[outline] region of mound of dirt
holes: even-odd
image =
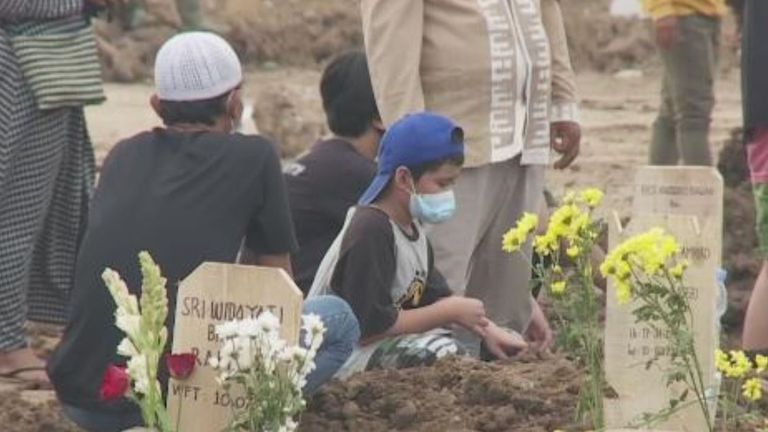
[[[432,367],[389,371],[375,371],[359,374],[346,381],[329,383],[310,403],[308,411],[303,415],[300,428],[302,432],[347,431],[385,432],[393,430],[422,431],[518,431],[584,430],[573,426],[579,388],[585,376],[567,360],[559,357],[544,360],[532,355],[503,364],[484,363],[458,358],[444,359]]]
[[[260,133],[269,138],[278,145],[280,156],[286,159],[293,159],[309,148],[317,139],[326,133],[326,123],[318,90],[315,86],[303,86],[292,83],[291,85],[279,84],[258,86],[255,92],[255,97],[251,104],[253,110],[252,118]]]
[[[655,47],[650,37],[649,26],[645,21],[635,18],[611,16],[610,11],[610,0],[562,0],[561,5],[574,67],[578,70],[594,70],[606,72],[615,72],[622,69],[646,67],[656,62]]]
[[[726,332],[737,336],[740,332],[750,294],[761,265],[760,258],[756,251],[758,245],[755,233],[755,206],[749,179],[749,173],[741,129],[734,129],[719,156],[718,169],[723,177],[726,186],[724,194],[724,232],[723,255],[724,265],[728,273],[728,283],[729,306],[723,321]]]
[[[275,63],[284,66],[316,67],[331,57],[349,49],[362,46],[362,34],[357,0],[283,0],[279,1],[261,0],[201,0],[205,13],[205,24],[209,29],[221,34],[233,45],[243,61],[247,64]],[[103,75],[106,81],[131,82],[149,78],[154,57],[162,43],[181,29],[180,20],[172,2],[164,2],[157,0],[147,0],[145,19],[134,24],[127,10],[116,9],[112,21],[97,20],[95,25],[103,67]]]
[[[23,393],[19,391],[5,391],[0,394],[0,428],[5,431],[24,432],[77,432],[81,430],[68,420],[61,412],[58,402],[47,392],[38,392],[28,391]],[[44,394],[46,401],[36,400],[36,393]]]
[[[233,45],[247,64],[275,64],[286,66],[317,67],[335,55],[349,49],[362,47],[362,34],[358,0],[202,0],[207,25],[227,38]],[[644,66],[655,60],[653,44],[650,39],[647,24],[637,19],[611,16],[609,0],[562,0],[562,4],[572,57],[578,69],[590,69],[608,71]],[[146,0],[148,17],[129,30],[125,30],[131,20],[126,11],[118,10],[110,22],[98,20],[96,25],[105,76],[108,81],[129,82],[149,78],[154,55],[165,40],[180,29],[180,21],[171,1]]]

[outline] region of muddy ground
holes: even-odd
[[[547,431],[571,425],[576,391],[582,377],[566,359],[558,357],[545,361],[525,360],[504,365],[476,364],[451,360],[427,369],[371,373],[356,377],[345,384],[333,383],[312,402],[301,427],[305,431],[345,430],[476,431]],[[659,74],[654,50],[644,21],[609,16],[606,0],[562,0],[582,103],[583,151],[577,162],[565,171],[548,171],[548,186],[557,196],[572,187],[597,186],[607,191],[606,209],[614,209],[626,216],[632,204],[632,170],[646,162],[651,123],[658,103]],[[320,69],[334,53],[362,45],[356,0],[204,0],[209,25],[231,39],[247,65],[245,92],[257,129],[275,139],[284,158],[293,158],[327,132],[317,90]],[[176,31],[178,17],[165,0],[147,0],[156,13],[143,24],[126,33],[118,20],[97,24],[107,86],[107,103],[86,109],[89,126],[99,163],[118,140],[159,124],[147,103],[152,91],[149,79],[152,59],[163,40]],[[734,69],[734,49],[726,49],[717,83],[717,104],[713,118],[712,139],[714,151],[729,148],[721,159],[727,183],[725,255],[730,274],[729,289],[731,307],[725,321],[730,341],[736,340],[756,269],[753,207],[750,188],[743,178],[742,148],[732,130],[741,124],[738,70]],[[0,425],[14,425],[6,430],[59,432],[77,430],[62,419],[50,391],[25,391],[11,383],[0,382]],[[35,325],[33,345],[45,356],[56,342],[57,329]]]
[[[543,359],[531,355],[506,364],[486,364],[455,358],[446,359],[429,368],[395,371],[378,371],[352,377],[349,381],[331,383],[311,402],[308,412],[303,415],[300,432],[350,431],[384,432],[394,430],[421,431],[470,431],[493,432],[511,431],[528,432],[548,432],[558,429],[572,429],[578,392],[583,380],[583,374],[564,358],[556,357]]]

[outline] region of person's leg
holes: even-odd
[[[511,161],[492,165],[489,184],[493,185],[487,193],[493,193],[499,206],[476,251],[469,279],[467,295],[483,301],[489,318],[501,326],[512,329],[522,334],[527,329],[531,314],[531,289],[530,285],[531,271],[529,263],[518,253],[510,255],[502,250],[501,243],[504,234],[515,225],[524,212],[537,213],[544,186],[544,166],[534,165],[521,166],[518,158]],[[529,242],[522,250],[527,256],[531,256],[531,246]]]
[[[360,333],[358,322],[350,306],[339,297],[329,295],[310,298],[304,302],[303,314],[315,314],[320,317],[326,328],[324,338],[315,359],[316,368],[307,376],[307,383],[304,388],[305,393],[310,394],[317,390],[320,386],[332,378],[349,357],[359,341]],[[301,344],[304,344],[304,334],[300,336]]]
[[[54,127],[65,131],[64,142],[60,143],[64,152],[48,211],[34,250],[28,285],[28,320],[58,324],[66,323],[68,306],[79,244],[85,230],[89,198],[94,184],[95,168],[93,149],[86,128],[84,113],[81,108],[71,108],[62,122],[58,122]]]
[[[122,432],[131,428],[142,426],[143,422],[140,412],[138,411],[126,414],[114,414],[82,409],[74,406],[62,403],[61,405],[62,411],[67,417],[79,427],[89,432]]]
[[[200,0],[176,0],[176,5],[182,24],[185,29],[196,30],[202,29],[203,23],[202,11],[201,9]]]
[[[495,195],[496,188],[489,177],[492,165],[487,165],[481,167],[464,169],[454,188],[458,208],[454,217],[444,223],[428,227],[428,234],[435,256],[435,266],[445,278],[450,289],[457,295],[467,295],[468,276],[472,270],[475,252],[495,213],[500,210]],[[457,328],[455,336],[472,356],[478,357],[480,353],[480,341],[473,333]]]
[[[6,120],[0,127],[0,221],[0,313],[0,373],[9,374],[20,369],[34,367],[42,368],[44,364],[27,346],[24,326],[27,318],[27,301],[29,274],[35,244],[40,234],[49,206],[63,153],[62,148],[66,138],[66,128],[60,128],[66,121],[67,109],[42,112],[37,110],[34,98],[16,64],[15,56],[0,29],[0,110]],[[15,377],[40,382],[47,382],[47,376],[43,370],[17,373]]]
[[[438,225],[431,225],[427,227],[428,236],[433,249],[436,267],[444,277],[450,289],[457,295],[464,295],[467,287],[467,279],[472,260],[472,256],[481,239],[481,233],[490,220],[484,210],[488,200],[485,196],[484,192],[487,185],[486,174],[488,166],[474,168],[464,168],[454,188],[457,206],[455,215],[449,220]]]
[[[707,166],[713,164],[709,143],[709,135],[711,116],[715,101],[714,94],[714,87],[717,51],[716,41],[719,40],[719,20],[702,16],[694,15],[680,18],[680,41],[666,54],[670,72],[672,97],[675,111],[678,146],[683,164]]]
[[[763,264],[754,286],[746,313],[742,338],[743,348],[750,350],[762,350],[768,348],[768,286],[768,128],[762,128],[755,131],[750,142],[747,146],[747,151],[756,208],[756,228],[760,252],[763,257]]]
[[[768,259],[764,259],[761,269],[754,286],[749,302],[744,322],[744,326],[742,336],[742,344],[744,349],[751,350],[758,350],[768,348],[768,313],[765,312],[768,310]]]
[[[430,366],[440,359],[450,355],[462,355],[466,354],[460,343],[447,333],[440,333],[413,334],[396,337],[383,341],[379,347],[375,350],[368,362],[365,370],[390,369],[401,369],[422,366]]]
[[[669,72],[669,68],[664,60],[668,57],[662,55],[664,72],[662,78],[661,103],[657,117],[653,124],[652,133],[651,144],[649,152],[649,165],[674,165],[678,163],[679,155],[677,144],[677,140],[676,127],[674,117],[674,107],[672,102],[670,86]]]

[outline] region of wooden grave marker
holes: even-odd
[[[242,399],[238,394],[227,394],[215,380],[217,375],[207,360],[218,355],[220,344],[215,335],[215,326],[223,322],[256,317],[263,311],[269,310],[279,318],[281,323],[280,336],[290,344],[298,343],[303,295],[288,275],[280,269],[219,263],[204,263],[181,283],[178,291],[172,353],[195,353],[198,359],[195,370],[190,377],[181,381],[170,378],[168,388],[168,410],[172,423],[176,424],[177,414],[181,408],[180,420],[176,428],[180,432],[207,432],[224,430],[230,418],[233,406],[240,407]]]
[[[683,283],[689,287],[694,314],[692,322],[696,339],[695,344],[707,387],[714,387],[714,350],[719,346],[719,329],[716,323],[716,307],[719,294],[715,273],[721,264],[723,185],[719,174],[711,168],[676,168],[645,167],[637,173],[632,219],[627,227],[621,227],[618,218],[609,224],[611,249],[628,237],[659,226],[675,237],[681,245],[682,255],[690,264]],[[634,304],[618,305],[614,284],[609,284],[606,307],[605,354],[606,379],[618,397],[604,399],[607,428],[623,428],[636,422],[644,414],[654,414],[669,406],[669,400],[680,393],[667,388],[664,369],[665,341],[663,335],[645,326],[637,325],[632,314]],[[705,420],[698,405],[693,404],[676,413],[671,419],[655,426],[658,430],[699,432],[706,429]],[[644,364],[658,353],[662,358],[649,370]],[[710,404],[710,411],[715,410],[716,404]],[[688,400],[696,400],[691,392]]]

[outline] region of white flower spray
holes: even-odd
[[[267,311],[255,318],[223,323],[217,326],[216,333],[222,343],[218,358],[211,358],[210,365],[220,373],[217,379],[227,392],[236,388],[242,391],[246,400],[243,409],[233,408],[233,418],[229,426],[229,431],[290,432],[297,429],[296,418],[306,406],[302,393],[307,377],[315,368],[314,360],[325,333],[325,327],[318,315],[304,315],[302,327],[303,343],[307,348],[287,345],[279,336],[280,322],[276,316]]]
[[[131,383],[132,391],[127,395],[140,406],[144,422],[147,426],[156,428],[163,432],[172,431],[157,377],[158,368],[168,337],[165,321],[168,313],[168,306],[166,288],[166,279],[162,277],[160,269],[147,252],[140,252],[139,257],[142,275],[142,293],[140,301],[135,296],[130,294],[126,284],[117,272],[109,268],[104,271],[102,276],[116,304],[115,319],[115,326],[126,334],[117,348],[117,354],[128,358],[127,371]]]

